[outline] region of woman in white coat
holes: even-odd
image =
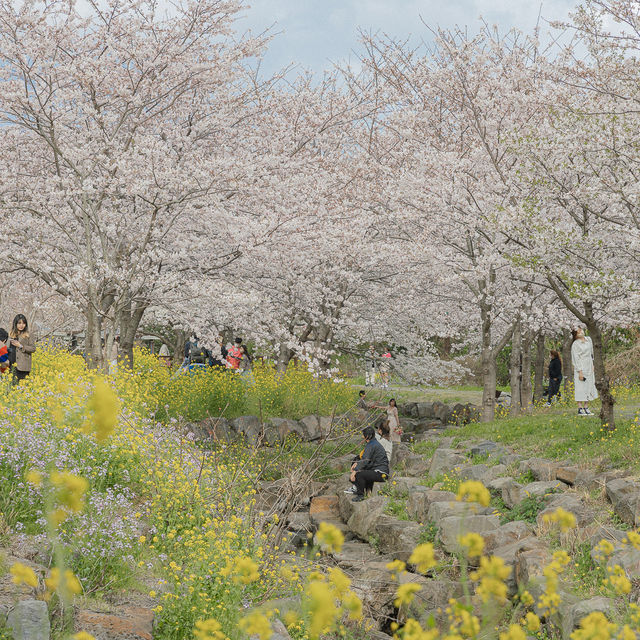
[[[595,384],[595,376],[593,362],[593,347],[591,338],[586,337],[582,328],[579,328],[573,331],[573,336],[574,340],[571,349],[572,362],[574,370],[574,387],[575,399],[578,405],[578,415],[593,415],[588,406],[589,401],[595,400],[598,396],[597,390]]]

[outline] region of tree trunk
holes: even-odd
[[[285,372],[289,363],[293,356],[294,352],[284,344],[281,344],[280,346],[276,368],[278,372]]]
[[[610,430],[614,430],[615,426],[614,405],[615,401],[610,389],[609,379],[606,373],[604,354],[604,349],[602,333],[598,321],[594,318],[592,304],[589,302],[585,302],[586,325],[593,343],[595,384],[601,399],[601,405],[600,418],[602,426]]]
[[[564,384],[564,389],[563,394],[565,398],[569,395],[569,385],[573,378],[573,369],[571,356],[572,334],[570,330],[564,328],[563,333],[563,338],[561,350],[562,350],[562,364]]]
[[[521,389],[521,405],[525,411],[529,411],[532,405],[532,390],[531,367],[531,350],[533,339],[533,334],[531,330],[526,330],[523,335],[522,348]]]
[[[521,325],[520,320],[515,322],[511,344],[510,371],[511,405],[510,414],[516,416],[520,413],[521,405],[521,364],[522,344]]]
[[[452,341],[451,337],[447,336],[443,338],[442,347],[442,352],[443,358],[449,358],[451,355],[452,345]]]
[[[481,368],[483,386],[482,409],[482,422],[489,422],[495,419],[495,399],[497,368],[496,363],[491,344],[491,324],[490,309],[483,305],[481,307],[482,333]]]
[[[88,305],[86,311],[86,316],[87,324],[86,328],[85,345],[86,358],[87,364],[90,369],[98,369],[102,367],[103,363],[103,355],[101,329],[102,323],[95,304],[95,300],[90,292]]]
[[[543,331],[540,331],[537,336],[536,345],[536,354],[534,368],[534,402],[540,402],[542,399],[544,391],[543,386],[546,350],[545,349],[545,335]]]
[[[133,367],[134,360],[133,353],[135,338],[142,318],[147,307],[143,303],[135,305],[129,299],[120,315],[120,345],[118,355],[118,365],[130,369]]]
[[[173,345],[174,349],[173,358],[173,363],[175,367],[179,367],[182,363],[184,358],[184,350],[187,338],[186,332],[182,329],[175,329],[175,340]]]

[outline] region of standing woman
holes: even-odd
[[[549,378],[548,397],[546,406],[551,406],[554,396],[559,396],[560,385],[563,377],[562,374],[562,363],[559,352],[555,350],[550,350],[551,359],[549,365]]]
[[[36,351],[35,341],[28,331],[28,325],[26,317],[22,314],[18,314],[14,318],[10,335],[11,341],[11,345],[15,350],[15,367],[13,373],[13,377],[14,383],[18,383],[23,380],[30,374],[32,362],[32,354]]]
[[[398,411],[395,399],[391,398],[386,409],[391,442],[400,442],[402,431],[400,427],[399,420]]]
[[[578,415],[593,415],[588,406],[589,401],[595,400],[598,396],[597,390],[595,384],[595,376],[593,362],[593,348],[591,338],[586,337],[582,328],[578,328],[572,332],[573,336],[573,341],[571,349],[572,362],[574,370],[574,383],[575,399],[578,405]]]

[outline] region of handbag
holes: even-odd
[[[8,347],[8,360],[10,365],[14,365],[16,362],[16,352],[17,354],[16,346],[12,344],[11,343]]]

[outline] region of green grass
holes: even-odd
[[[561,413],[540,413],[532,415],[501,419],[488,423],[473,423],[447,433],[460,439],[475,438],[489,439],[513,446],[518,453],[527,456],[567,460],[583,464],[588,461],[590,467],[606,469],[610,467],[627,468],[636,471],[640,470],[640,425],[635,419],[623,418],[617,420],[616,428],[612,433],[602,429],[597,418],[578,417],[572,408]]]

